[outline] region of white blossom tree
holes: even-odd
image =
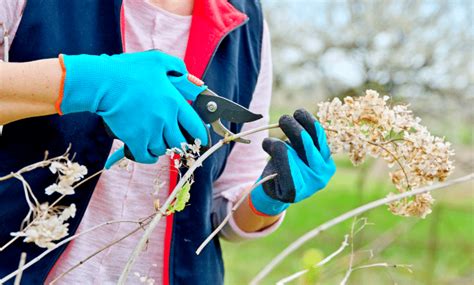
[[[329,97],[362,94],[365,89],[372,88],[406,102],[410,102],[416,113],[429,120],[429,125],[436,132],[451,136],[463,126],[472,125],[474,112],[465,106],[472,106],[474,102],[473,25],[473,2],[468,0],[460,1],[399,1],[395,0],[349,1],[283,1],[263,1],[272,36],[272,42],[275,76],[275,90],[274,103],[277,108],[288,104],[307,105],[308,100],[322,100]],[[451,120],[443,120],[448,115]],[[446,133],[447,128],[454,133]]]

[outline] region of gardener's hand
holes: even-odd
[[[331,157],[324,130],[313,116],[303,108],[295,112],[293,117],[287,115],[280,117],[279,126],[289,139],[288,143],[275,138],[266,138],[263,143],[263,149],[272,157],[263,171],[262,177],[275,173],[279,174],[273,179],[264,183],[252,192],[249,200],[254,211],[258,214],[274,216],[284,211],[291,203],[295,203],[307,198],[324,188],[337,169]]]
[[[102,116],[106,124],[114,135],[125,143],[125,147],[113,154],[106,163],[106,169],[125,156],[142,163],[155,163],[160,155],[164,155],[166,148],[177,147],[186,140],[179,126],[194,138],[199,138],[203,145],[208,145],[208,140],[206,128],[201,119],[186,100],[194,100],[201,90],[197,89],[185,94],[180,93],[168,78],[167,73],[173,70],[182,74],[188,73],[182,60],[158,51],[148,51],[136,53],[115,55],[111,56],[105,55],[96,56],[84,55],[71,56],[61,55],[65,71],[63,99],[59,100],[57,105],[63,114],[88,111]]]

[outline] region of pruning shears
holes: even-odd
[[[199,92],[192,104],[193,107],[205,124],[210,124],[214,132],[224,138],[235,135],[222,124],[221,119],[235,123],[243,123],[255,121],[263,117],[261,114],[256,114],[244,107],[228,99],[218,95],[206,86],[202,80],[190,74],[183,74],[173,71],[168,73],[168,75],[178,90],[185,94],[195,94]],[[249,144],[250,140],[238,138],[234,141]]]
[[[235,135],[231,131],[224,126],[221,119],[235,123],[242,123],[251,122],[262,118],[262,115],[254,113],[242,106],[230,100],[218,95],[207,87],[202,80],[190,74],[184,74],[174,71],[167,73],[169,79],[174,85],[186,98],[191,100],[193,108],[200,117],[204,123],[211,126],[215,133],[225,138]],[[108,169],[118,161],[124,157],[134,160],[133,155],[126,144],[121,150],[116,152],[109,157],[104,168]],[[193,143],[194,139],[184,129],[180,129],[188,143]],[[206,127],[209,145],[202,147],[203,152],[212,145],[209,127]],[[238,138],[234,141],[249,144],[250,140]],[[112,137],[116,137],[106,124],[105,129]]]

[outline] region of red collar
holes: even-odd
[[[188,43],[184,60],[190,73],[200,78],[203,76],[207,66],[222,39],[230,32],[240,26],[248,19],[247,15],[238,10],[226,0],[195,0],[193,14]]]

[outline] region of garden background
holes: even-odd
[[[271,33],[274,70],[274,88],[271,115],[273,123],[281,116],[302,106],[316,112],[318,102],[335,97],[362,95],[364,90],[369,88],[391,96],[393,101],[409,103],[414,111],[435,135],[444,136],[454,144],[456,167],[451,179],[473,172],[474,160],[474,64],[473,60],[474,40],[474,2],[470,0],[458,1],[391,1],[387,0],[351,1],[308,0],[304,1],[263,0],[262,4]],[[355,250],[372,249],[374,256],[370,261],[368,252],[357,253],[356,264],[383,262],[394,264],[412,264],[413,274],[404,269],[372,268],[354,272],[348,284],[474,284],[474,186],[471,182],[432,193],[436,201],[432,213],[424,219],[395,217],[383,206],[364,215],[372,225],[366,227],[355,239]],[[383,197],[393,190],[383,162],[372,160],[355,169],[347,159],[335,157],[338,170],[328,187],[311,198],[289,209],[284,222],[280,229],[269,237],[239,244],[223,243],[226,271],[226,285],[246,284],[276,255],[298,237],[326,221],[360,205]],[[347,221],[323,233],[290,256],[272,272],[263,284],[274,284],[277,280],[303,269],[302,256],[310,248],[317,249],[327,256],[337,249],[350,229],[352,221]],[[350,250],[346,249],[343,253],[324,266],[319,279],[320,284],[339,284],[347,269]],[[275,132],[271,135],[282,136]]]

